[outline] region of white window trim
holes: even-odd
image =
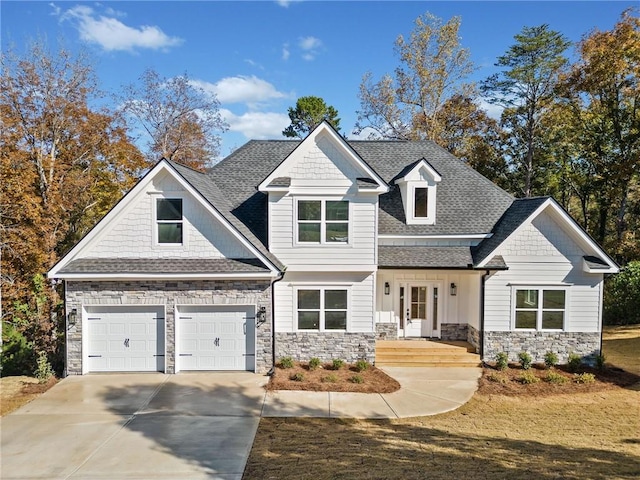
[[[343,198],[330,198],[300,197],[294,199],[294,207],[293,218],[295,226],[294,231],[294,245],[299,246],[319,246],[344,247],[352,244],[353,214],[352,203],[349,199]],[[348,238],[347,242],[330,242],[326,241],[326,201],[342,201],[347,202],[348,206],[347,234]],[[307,242],[299,240],[299,226],[301,221],[298,219],[298,206],[300,201],[317,201],[321,202],[321,219],[318,221],[302,221],[304,223],[320,223],[320,242]],[[343,221],[328,221],[331,223],[346,223]]]
[[[430,225],[435,224],[436,204],[436,185],[426,181],[412,181],[408,183],[408,197],[407,211],[408,215],[407,220],[407,224],[421,224]],[[417,217],[415,214],[415,193],[417,188],[427,188],[427,217]]]
[[[511,330],[517,332],[560,332],[567,331],[567,326],[570,301],[570,287],[564,286],[543,284],[524,284],[522,285],[511,285]],[[536,328],[532,329],[516,328],[516,292],[519,290],[538,290],[538,306],[536,310]],[[543,290],[560,290],[565,292],[565,302],[564,309],[543,309]],[[542,315],[543,311],[560,311],[564,312],[563,319],[563,329],[542,329]]]
[[[312,285],[307,285],[301,284],[293,288],[294,300],[293,330],[297,332],[350,332],[351,314],[351,289],[342,284],[332,285],[325,285],[321,286],[316,284]],[[346,329],[325,329],[325,323],[324,292],[327,290],[342,290],[347,292],[346,325]],[[298,314],[299,310],[298,305],[298,290],[320,290],[320,312],[319,329],[298,329]]]
[[[162,249],[170,249],[185,248],[187,245],[187,223],[185,219],[185,209],[186,203],[183,195],[175,194],[154,194],[152,197],[152,209],[153,246]],[[182,225],[182,243],[163,243],[159,242],[158,233],[158,225],[161,223],[178,223],[177,220],[166,221],[158,220],[157,216],[158,200],[171,200],[173,199],[179,199],[182,203],[182,218],[180,222]]]

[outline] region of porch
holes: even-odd
[[[377,367],[477,367],[481,365],[481,360],[473,345],[465,341],[445,341],[420,338],[414,339],[392,340],[376,340],[375,363]]]

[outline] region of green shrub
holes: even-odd
[[[499,352],[496,356],[496,368],[500,370],[506,370],[508,367],[509,362],[508,355],[506,352]]]
[[[562,384],[566,382],[567,378],[563,375],[557,372],[558,371],[550,370],[552,371],[548,371],[545,380],[550,383],[557,384]]]
[[[310,359],[308,364],[309,368],[311,371],[315,370],[320,367],[321,363],[320,359],[316,357]]]
[[[33,375],[38,379],[40,383],[45,383],[54,376],[54,373],[50,363],[49,362],[46,353],[41,351],[38,355],[37,363],[37,367]]]
[[[290,379],[297,382],[300,382],[304,381],[305,375],[304,377],[304,373],[300,372],[298,372],[291,376]]]
[[[370,367],[370,363],[365,360],[359,360],[355,363],[355,367],[356,371],[361,372],[368,370]]]
[[[520,364],[524,370],[529,370],[531,367],[532,363],[532,359],[531,355],[526,352],[519,352],[518,357]]]
[[[640,292],[640,260],[635,260],[630,262],[620,270],[619,274],[611,276],[605,280],[604,305],[604,323],[607,325],[617,325],[636,324],[640,323]]]
[[[329,374],[321,378],[321,381],[327,383],[335,383],[339,380],[338,379],[337,375],[333,374]]]
[[[555,367],[558,363],[559,359],[557,354],[551,351],[548,351],[544,356],[544,361],[545,365],[547,368],[551,368]]]
[[[504,384],[508,383],[508,379],[502,374],[496,372],[492,372],[487,375],[487,379],[492,382],[503,384]]]
[[[294,367],[294,361],[291,357],[287,356],[280,359],[280,367],[284,369],[289,369]]]
[[[603,370],[605,367],[605,361],[606,363],[605,355],[602,353],[598,355],[596,355],[595,359],[596,363],[596,367],[600,370]]]
[[[518,379],[519,382],[523,384],[534,384],[539,382],[540,380],[535,374],[535,373],[529,370],[527,370],[521,374]]]
[[[568,357],[567,365],[570,372],[577,372],[579,369],[582,363],[582,357],[579,355],[574,353],[570,353]]]
[[[339,370],[344,367],[345,363],[345,361],[341,359],[333,359],[332,362],[332,369],[335,370]]]
[[[596,379],[594,374],[592,373],[580,373],[578,374],[574,374],[574,379],[576,383],[585,384],[594,383]]]
[[[357,384],[361,384],[364,383],[364,379],[361,375],[355,374],[357,375],[353,375],[349,380],[350,381],[353,383]]]

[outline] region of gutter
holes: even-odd
[[[276,343],[275,320],[275,291],[274,284],[284,279],[284,272],[280,272],[279,277],[271,282],[271,317],[272,339],[272,366],[268,372],[267,371],[267,376],[271,376],[275,373],[276,359],[276,349],[275,347]]]

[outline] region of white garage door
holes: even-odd
[[[88,363],[88,372],[125,372],[164,371],[165,360],[164,353],[164,308],[160,306],[103,306],[103,307],[87,307],[88,347],[86,359]]]
[[[255,370],[255,320],[254,316],[255,308],[251,306],[183,306],[178,308],[177,316],[178,320],[177,331],[178,341],[177,350],[179,370]]]

